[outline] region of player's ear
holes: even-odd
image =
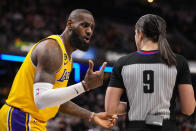
[[[67,22],[67,26],[70,32],[72,29],[72,20],[68,20]]]

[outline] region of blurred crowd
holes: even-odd
[[[154,4],[149,4],[143,0],[143,2],[136,0],[131,1],[125,0],[120,1],[114,0],[108,0],[107,2],[95,0],[93,3],[89,0],[86,2],[81,2],[77,0],[65,0],[67,1],[59,0],[19,0],[14,1],[10,0],[1,0],[0,3],[0,37],[1,41],[0,42],[1,50],[6,50],[15,46],[14,43],[19,40],[25,41],[29,41],[34,43],[47,36],[53,34],[61,34],[65,28],[67,16],[73,9],[78,8],[85,8],[90,10],[94,14],[96,22],[96,26],[92,43],[95,48],[99,48],[105,50],[110,50],[118,52],[124,52],[128,53],[136,50],[134,42],[134,26],[138,18],[147,13],[152,13],[157,14],[163,17],[167,22],[168,27],[167,28],[168,35],[167,36],[170,43],[174,51],[183,55],[189,59],[196,60],[196,54],[194,50],[196,50],[196,34],[195,30],[196,24],[196,13],[194,9],[196,3],[194,0],[186,1],[181,0],[177,1],[175,0],[171,2],[156,0]]]
[[[150,4],[141,0],[106,0],[108,1],[98,0],[84,2],[80,2],[79,0],[36,0],[0,0],[0,52],[15,48],[17,41],[25,41],[34,43],[47,36],[53,34],[61,34],[65,27],[67,17],[71,10],[78,8],[85,8],[90,10],[94,14],[96,22],[96,26],[93,38],[92,46],[98,49],[101,49],[105,51],[113,51],[121,53],[128,53],[136,50],[134,39],[134,25],[139,17],[147,13],[153,13],[162,16],[167,22],[167,37],[173,50],[178,53],[184,55],[187,59],[196,61],[196,33],[195,29],[196,25],[196,13],[195,11],[196,1],[192,0],[188,1],[176,0],[171,1],[167,0],[162,1],[158,0],[154,3]],[[106,130],[94,124],[82,119],[59,113],[56,117],[48,122],[48,131],[86,131],[84,130],[93,131],[102,131]],[[108,82],[110,74],[106,74],[105,84],[100,88],[75,98],[73,101],[85,108],[95,112],[100,112],[104,111],[104,102],[105,92]],[[15,74],[20,64],[11,64],[0,62],[0,105],[1,107],[9,92],[10,87]],[[177,104],[176,114],[180,131],[196,131],[196,117],[194,114],[190,119],[183,116],[179,110],[180,106]],[[125,124],[125,116],[120,116],[117,125],[111,130],[118,131],[123,131]]]

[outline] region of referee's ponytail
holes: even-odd
[[[172,51],[168,42],[165,35],[164,34],[160,34],[159,37],[158,43],[158,47],[160,52],[161,58],[162,56],[163,61],[165,61],[168,66],[176,65],[176,56],[173,51]]]
[[[146,37],[154,42],[157,42],[158,44],[158,48],[163,61],[169,66],[176,65],[176,56],[172,50],[171,49],[166,37],[166,23],[164,19],[156,15],[150,14],[148,14],[143,16],[137,21],[136,25],[136,29],[140,30],[144,33],[145,37]]]

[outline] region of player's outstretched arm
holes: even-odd
[[[92,114],[93,113],[77,105],[70,101],[65,103],[60,106],[59,110],[64,113],[75,116],[85,119],[87,119],[95,123],[100,126],[104,127],[105,128],[109,128],[113,127],[116,122],[117,118],[117,117],[111,115],[107,115],[105,112]]]
[[[62,62],[62,52],[57,42],[53,40],[46,40],[37,45],[32,53],[32,60],[33,62],[36,66],[36,70],[33,88],[34,90],[34,100],[36,105],[38,109],[43,109],[56,106],[59,106],[84,92],[98,87],[102,85],[103,81],[104,69],[106,65],[106,62],[103,63],[102,67],[99,71],[93,72],[93,67],[94,65],[92,61],[89,61],[89,65],[90,65],[85,77],[84,81],[70,86],[65,88],[61,88],[53,89],[53,87],[56,77],[56,73],[61,66]]]

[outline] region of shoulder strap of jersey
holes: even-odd
[[[69,59],[68,56],[67,52],[65,48],[62,40],[60,36],[58,35],[52,35],[46,38],[51,38],[56,40],[60,46],[64,53],[66,53],[68,59]],[[71,59],[69,60],[71,63],[72,59],[72,56]],[[63,57],[64,57],[64,56],[63,55]]]

